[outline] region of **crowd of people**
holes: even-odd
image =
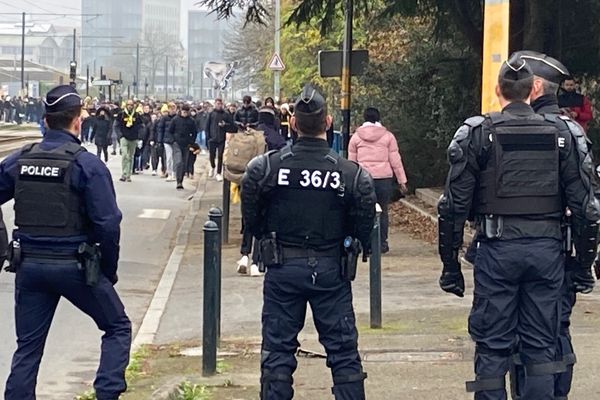
[[[36,123],[43,117],[44,109],[41,99],[32,97],[0,96],[0,121],[11,124]]]

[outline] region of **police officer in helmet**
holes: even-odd
[[[503,108],[501,112],[468,119],[458,130],[448,149],[450,169],[444,194],[438,206],[439,218],[439,251],[444,266],[440,282],[442,290],[463,297],[464,285],[458,253],[463,241],[464,223],[472,211],[476,221],[479,245],[474,267],[474,299],[469,321],[469,332],[476,344],[475,357],[475,381],[467,383],[467,390],[475,393],[475,400],[506,400],[505,376],[511,365],[512,356],[517,345],[525,375],[524,381],[519,383],[519,395],[526,400],[555,399],[554,374],[564,372],[564,362],[557,360],[558,314],[564,271],[563,237],[561,223],[566,206],[571,210],[577,261],[571,278],[574,291],[588,293],[593,289],[594,281],[591,271],[596,249],[597,221],[600,217],[600,205],[594,196],[591,161],[584,138],[575,132],[564,130],[555,118],[537,115],[528,103],[534,88],[534,76],[529,63],[515,54],[501,66],[496,92]]]
[[[558,103],[557,93],[561,82],[569,76],[569,71],[561,62],[545,54],[533,51],[521,51],[514,54],[527,62],[531,68],[534,75],[533,91],[531,97],[531,105],[534,111],[548,119],[555,121],[559,129],[563,132],[563,136],[577,138],[581,141],[584,137],[584,132],[579,125],[568,117],[562,115]],[[565,371],[555,375],[555,400],[566,400],[571,388],[573,373],[573,366],[576,361],[570,333],[570,317],[576,301],[576,294],[579,290],[574,286],[571,277],[574,271],[579,268],[578,259],[574,257],[571,244],[572,237],[566,237],[565,279],[561,288],[560,325],[558,333],[557,360],[563,362]],[[517,365],[517,380],[523,380],[524,372],[521,367]],[[565,234],[571,233],[573,229],[566,229]],[[567,227],[570,221],[566,219]]]
[[[120,299],[113,286],[117,281],[121,213],[117,206],[111,175],[100,159],[86,151],[79,140],[81,125],[80,118],[82,99],[71,86],[63,85],[50,90],[45,101],[45,122],[49,128],[41,143],[27,146],[5,159],[0,165],[0,204],[15,198],[15,230],[9,251],[10,271],[16,273],[15,319],[18,341],[5,391],[5,400],[34,400],[36,380],[46,338],[59,300],[62,296],[92,318],[103,332],[100,364],[94,384],[97,400],[115,400],[126,390],[125,371],[128,364],[131,340],[131,325]]]
[[[357,343],[358,336],[352,303],[351,282],[354,278],[360,249],[369,253],[376,201],[372,177],[356,164],[341,158],[329,149],[326,139],[326,130],[331,123],[323,96],[311,86],[306,86],[295,105],[295,117],[290,122],[300,137],[296,144],[255,158],[249,165],[242,182],[242,205],[243,217],[255,237],[260,241],[261,261],[267,269],[264,285],[264,302],[262,320],[261,400],[288,400],[293,398],[293,374],[297,366],[295,354],[299,345],[297,337],[304,324],[307,300],[310,304],[320,341],[327,351],[327,365],[332,370],[333,392],[337,400],[359,400],[365,398],[364,385],[365,374],[362,369]]]

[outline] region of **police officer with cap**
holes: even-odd
[[[351,282],[354,278],[360,250],[369,253],[376,201],[372,177],[355,163],[341,158],[329,149],[326,139],[326,130],[331,123],[324,98],[314,87],[306,86],[297,101],[291,124],[300,136],[296,144],[260,156],[251,161],[242,181],[242,210],[244,219],[254,235],[260,242],[261,262],[267,269],[264,285],[264,302],[262,320],[261,400],[288,400],[293,398],[293,374],[297,366],[295,354],[299,346],[297,337],[304,324],[307,301],[310,305],[320,340],[327,353],[327,365],[332,371],[334,396],[338,400],[365,399],[364,384],[365,375],[357,348],[358,335],[352,303]]]
[[[531,105],[534,111],[550,121],[556,123],[563,136],[570,138],[573,143],[582,142],[584,138],[584,133],[580,126],[568,117],[562,115],[559,108],[557,94],[561,82],[569,76],[569,71],[561,62],[545,54],[533,51],[521,51],[514,54],[527,62],[534,74],[533,90],[531,96]],[[563,362],[565,371],[555,375],[555,400],[566,400],[570,391],[573,374],[573,366],[576,360],[569,330],[571,313],[576,301],[576,292],[587,292],[593,283],[592,277],[587,274],[580,278],[584,283],[575,281],[579,286],[574,286],[572,279],[573,272],[581,271],[581,259],[574,256],[570,245],[572,241],[570,237],[566,237],[566,244],[565,277],[561,290],[560,319],[560,326],[558,334],[557,360]],[[517,363],[518,380],[523,380],[524,373],[521,366]],[[573,229],[567,229],[566,234]]]
[[[578,263],[573,275],[574,288],[584,292],[590,292],[595,284],[590,271],[596,248],[597,221],[600,217],[600,205],[593,194],[591,161],[583,138],[561,129],[555,121],[536,114],[528,103],[534,87],[534,76],[528,62],[515,55],[501,66],[496,92],[503,108],[501,112],[468,119],[458,130],[448,149],[450,169],[444,194],[439,203],[439,251],[444,267],[439,283],[443,290],[461,297],[464,293],[464,282],[458,257],[459,250],[462,245],[464,224],[471,212],[475,215],[479,243],[474,268],[474,299],[469,321],[469,333],[476,343],[475,358],[476,381],[467,383],[467,390],[474,393],[477,400],[506,400],[505,379],[517,343],[526,377],[520,395],[527,400],[554,399],[554,374],[564,371],[564,363],[556,361],[560,292],[564,275],[563,239],[561,222],[566,206],[572,212]]]
[[[6,384],[5,400],[34,400],[36,381],[45,342],[56,308],[62,296],[93,319],[100,330],[104,331],[100,364],[94,384],[97,400],[115,400],[126,390],[125,371],[128,364],[131,340],[131,325],[122,303],[113,286],[117,281],[121,213],[117,206],[111,175],[100,159],[84,150],[80,141],[82,99],[72,86],[63,85],[50,90],[45,101],[45,121],[49,129],[41,143],[26,146],[0,163],[0,205],[14,198],[15,226],[12,245],[9,251],[10,271],[16,273],[15,317],[18,346],[13,358],[10,376]]]

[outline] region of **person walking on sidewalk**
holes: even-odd
[[[105,108],[102,107],[97,110],[92,130],[92,136],[90,140],[93,140],[97,148],[97,155],[100,159],[102,152],[104,155],[104,161],[108,163],[108,148],[111,143],[110,140],[111,122],[108,116],[110,112]]]
[[[407,179],[395,136],[382,126],[379,109],[369,107],[364,111],[364,124],[356,130],[349,143],[348,159],[356,162],[369,172],[374,179],[377,201],[382,208],[381,221],[381,253],[389,253],[388,236],[389,218],[388,209],[393,190],[394,178],[399,183],[401,190],[406,191]]]
[[[166,162],[166,175],[165,175],[167,182],[171,182],[175,181],[173,153],[173,145],[175,141],[169,129],[172,120],[177,115],[177,107],[175,103],[171,102],[168,105],[168,112],[163,114],[163,116],[158,123],[158,142],[163,146],[164,152],[164,158]]]
[[[139,115],[135,110],[133,100],[129,99],[127,101],[125,109],[119,114],[118,121],[118,127],[121,134],[120,144],[122,155],[122,174],[120,181],[126,182],[131,182],[131,175],[133,171],[133,166],[134,156],[143,127],[142,121]]]
[[[223,155],[225,147],[227,126],[228,127],[231,122],[227,116],[227,114],[223,107],[223,103],[222,99],[215,99],[215,108],[210,114],[207,121],[206,130],[208,136],[209,158],[211,168],[209,172],[209,178],[215,177],[217,181],[222,181],[223,161]]]
[[[174,141],[173,148],[173,162],[176,173],[177,186],[177,190],[183,190],[183,180],[190,152],[189,151],[189,146],[195,142],[196,134],[196,126],[195,122],[190,115],[190,106],[185,103],[182,107],[179,115],[173,118],[169,127],[169,135],[173,137]]]
[[[357,348],[358,336],[352,302],[351,282],[354,278],[361,246],[369,254],[376,199],[373,181],[369,174],[355,163],[341,158],[329,148],[326,139],[326,130],[332,119],[327,114],[325,99],[312,86],[306,86],[296,104],[296,113],[291,123],[296,127],[300,137],[295,145],[257,157],[250,163],[242,181],[242,202],[243,218],[256,238],[261,241],[261,259],[267,270],[264,283],[264,303],[262,315],[261,400],[289,400],[293,398],[292,376],[297,366],[295,354],[299,345],[297,337],[304,324],[307,302],[310,303],[319,337],[327,353],[327,364],[331,369],[334,385],[332,390],[336,400],[365,400],[364,382],[365,376]]]
[[[117,282],[121,213],[117,205],[111,174],[103,162],[83,148],[79,139],[81,126],[80,115],[82,102],[80,96],[71,86],[63,85],[49,91],[45,100],[48,131],[41,143],[28,145],[5,159],[0,165],[0,205],[14,198],[15,220],[16,227],[9,255],[9,271],[16,273],[15,284],[15,313],[17,344],[4,394],[4,400],[34,400],[37,377],[46,339],[59,301],[63,297],[94,320],[99,329],[103,331],[100,362],[94,383],[95,395],[98,400],[117,400],[126,389],[125,370],[128,364],[131,344],[131,324],[114,286]],[[74,335],[82,334],[75,327],[68,327]]]
[[[471,215],[476,218],[478,245],[474,268],[474,299],[469,318],[469,332],[475,343],[475,380],[467,383],[467,391],[473,392],[476,400],[506,400],[506,374],[514,361],[513,354],[517,344],[526,379],[517,386],[519,398],[532,400],[555,399],[555,375],[566,371],[566,364],[558,353],[561,304],[561,290],[565,273],[562,221],[566,205],[572,213],[573,237],[577,259],[570,278],[574,292],[590,293],[596,283],[591,271],[596,254],[600,203],[594,196],[593,167],[583,131],[577,124],[567,118],[563,120],[554,115],[537,115],[529,103],[532,96],[542,90],[543,82],[535,79],[528,61],[516,53],[501,65],[496,92],[503,111],[470,118],[458,129],[448,149],[450,167],[446,187],[438,205],[439,225],[439,252],[443,267],[439,283],[442,290],[463,298],[465,287],[458,255],[462,246],[465,222]]]

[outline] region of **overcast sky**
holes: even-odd
[[[37,14],[30,17],[35,21],[43,21],[52,23],[63,26],[80,26],[81,17],[63,17],[43,15],[42,14],[51,12],[56,13],[74,14],[81,13],[81,0],[16,0],[0,0],[0,21],[13,21],[17,23],[21,21],[19,15],[1,15],[1,13],[19,13],[24,12]],[[187,44],[187,11],[196,7],[192,6],[199,0],[181,0],[182,7],[181,26],[180,34],[185,46]],[[168,2],[173,0],[164,0]]]

